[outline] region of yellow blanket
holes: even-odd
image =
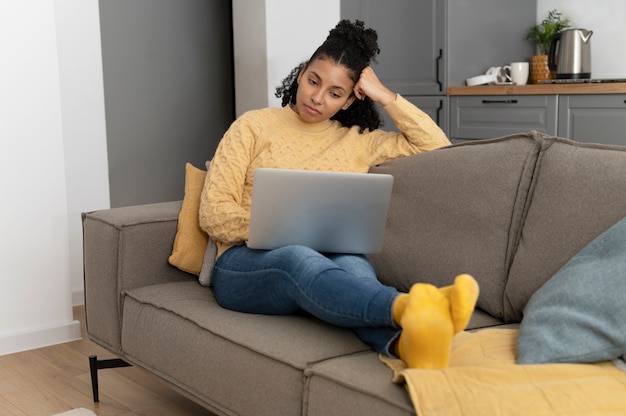
[[[518,329],[486,329],[475,333],[461,332],[455,336],[449,368],[440,370],[407,369],[402,361],[380,356],[382,360],[395,371],[394,382],[405,382],[418,416],[458,416],[567,415],[626,415],[626,373],[617,368],[610,362],[591,364],[559,364],[515,365],[515,348]]]

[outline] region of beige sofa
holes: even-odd
[[[368,346],[359,341],[351,331],[330,326],[306,315],[286,316],[249,315],[222,309],[216,302],[210,287],[201,286],[196,277],[169,265],[181,201],[90,212],[83,215],[85,286],[87,330],[90,338],[128,362],[145,369],[169,383],[172,387],[219,415],[338,415],[412,415],[416,411],[404,385],[391,383],[392,372]],[[416,282],[428,282],[440,286],[449,285],[457,273],[471,273],[480,284],[481,292],[469,329],[516,324],[522,320],[529,299],[578,252],[626,215],[626,148],[583,144],[533,133],[465,143],[390,162],[373,169],[396,177],[383,252],[372,257],[381,281],[405,290]]]

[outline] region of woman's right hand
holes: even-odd
[[[362,100],[367,96],[375,102],[377,102],[384,106],[388,105],[396,99],[396,94],[387,88],[379,79],[372,68],[368,66],[362,72],[358,81],[354,87],[354,94],[358,99]]]

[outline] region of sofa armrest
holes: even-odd
[[[171,253],[176,232],[178,216],[183,201],[170,202],[109,209],[82,214],[84,263],[85,304],[87,331],[90,338],[116,352],[120,351],[120,340],[123,296],[125,291],[135,288],[165,282],[185,280],[195,277],[168,264],[168,258]]]

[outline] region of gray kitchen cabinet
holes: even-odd
[[[450,96],[450,138],[454,141],[485,139],[534,130],[548,134],[584,142],[622,145],[626,145],[626,94],[550,94],[546,95],[504,95]]]
[[[360,19],[378,32],[381,53],[373,66],[378,76],[389,88],[416,103],[429,96],[426,103],[436,103],[422,110],[435,114],[434,118],[444,130],[448,132],[448,98],[445,93],[449,85],[464,85],[467,78],[484,73],[491,66],[502,66],[514,61],[527,60],[532,53],[532,48],[522,35],[536,22],[536,2],[512,0],[477,0],[469,2],[464,0],[341,0],[341,18]]]
[[[488,95],[484,96],[450,96],[450,137],[454,139],[484,139],[533,130],[553,135],[557,135],[557,122],[558,100],[556,95]]]
[[[391,90],[400,92],[404,95],[434,95],[445,94],[445,82],[443,75],[443,50],[445,46],[445,2],[434,0],[391,0],[387,1],[367,0],[341,0],[341,18],[364,20],[367,26],[376,30],[381,51],[374,66],[376,73]]]
[[[596,94],[592,95],[559,95],[558,135],[564,137],[583,142],[601,143],[606,144],[626,145],[626,94]]]

